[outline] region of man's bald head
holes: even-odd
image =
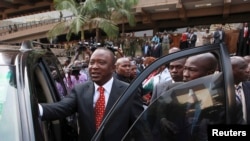
[[[119,76],[120,75],[124,77],[127,77],[127,79],[130,75],[130,70],[131,64],[129,58],[125,57],[121,57],[123,58],[118,58],[115,65],[116,65],[116,72]]]
[[[211,53],[202,53],[204,54],[200,54],[192,56],[191,56],[187,59],[185,63],[183,75],[184,79],[184,81],[188,81],[201,77],[211,74],[213,74],[217,69],[218,64],[217,61],[216,57]]]
[[[235,84],[237,85],[241,82],[248,80],[249,76],[249,72],[248,65],[247,61],[242,57],[240,56],[232,56],[230,59],[231,61],[233,73],[234,81]]]
[[[130,62],[130,59],[126,57],[120,57],[122,58],[118,58],[116,61],[115,65],[118,66],[123,63],[126,62]]]
[[[180,51],[180,48],[176,47],[173,47],[169,49],[169,54]]]

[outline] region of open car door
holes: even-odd
[[[120,107],[121,107],[128,102],[129,98],[149,75],[153,71],[163,65],[178,59],[202,53],[211,52],[215,55],[218,60],[219,70],[217,73],[196,79],[188,82],[182,83],[166,91],[158,98],[151,103],[141,114],[131,127],[129,131],[125,134],[123,140],[130,141],[134,140],[136,141],[140,140],[147,141],[176,140],[181,140],[185,141],[192,140],[207,140],[207,126],[215,124],[233,124],[237,123],[237,118],[235,113],[237,109],[234,88],[230,58],[227,48],[224,44],[212,44],[210,45],[191,48],[170,54],[162,57],[147,67],[131,84],[113,107],[103,121],[101,126],[91,140],[95,141],[99,140],[105,130],[105,124],[110,120],[112,116],[115,116],[121,112]]]

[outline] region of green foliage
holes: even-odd
[[[55,9],[60,11],[63,10],[67,10],[71,12],[74,16],[73,20],[62,21],[54,27],[48,33],[48,38],[53,38],[63,33],[68,32],[66,37],[69,41],[72,34],[77,34],[80,32],[84,33],[84,30],[100,29],[104,31],[107,35],[107,36],[112,38],[119,36],[119,29],[117,25],[117,22],[123,21],[127,20],[131,26],[135,26],[135,20],[132,11],[133,6],[137,4],[139,0],[87,0],[83,3],[78,3],[74,0],[54,0]]]

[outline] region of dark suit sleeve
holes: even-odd
[[[141,92],[142,94],[142,87],[140,87],[136,92],[133,97],[133,104],[132,102],[133,106],[131,108],[131,113],[132,111],[131,116],[131,122],[134,122],[138,117],[144,109],[143,106],[143,102]]]
[[[70,94],[61,101],[60,102],[45,104],[41,104],[42,108],[43,108],[43,112],[42,119],[45,120],[52,120],[61,119],[71,115],[76,112],[76,105],[77,101],[76,100],[77,96],[76,95],[76,91],[73,89]]]
[[[153,102],[157,97],[157,90],[159,89],[159,85],[157,83],[154,89],[153,88],[152,96],[150,100],[150,102]]]
[[[160,58],[162,55],[162,51],[163,53],[162,46],[163,45],[160,45],[159,56]]]
[[[137,119],[144,110],[143,106],[143,102],[142,99],[141,94],[137,93],[135,93],[133,97],[134,97],[133,104],[132,108],[131,106],[131,113],[132,111],[131,115],[130,113],[131,125],[136,121],[136,123],[133,127],[133,132],[130,132],[130,137],[125,137],[128,138],[133,138],[133,140],[144,141],[148,139],[146,139],[148,134],[146,129],[148,129],[145,119],[141,117],[137,120]]]

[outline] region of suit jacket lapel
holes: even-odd
[[[85,94],[82,94],[82,100],[84,103],[83,102],[84,107],[83,108],[87,111],[89,111],[89,116],[88,114],[89,118],[88,119],[95,119],[95,116],[93,104],[93,97],[95,92],[94,89],[94,83],[91,81],[85,88],[83,92]],[[92,128],[93,128],[94,131],[95,129],[95,122],[94,120],[90,120],[93,122],[91,123],[90,123]]]
[[[114,104],[120,96],[120,94],[122,90],[120,88],[122,87],[118,81],[119,80],[114,79],[112,87],[108,101],[105,111],[105,115],[108,113]]]

